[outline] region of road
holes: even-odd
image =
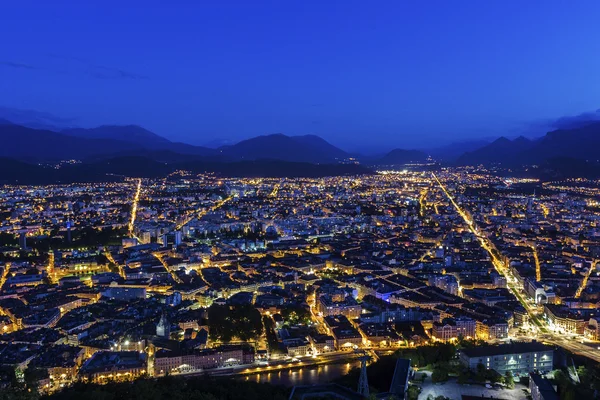
[[[598,261],[594,260],[591,264],[589,269],[586,273],[579,287],[576,292],[575,297],[575,298],[579,298],[586,287],[590,276],[591,276],[592,272],[596,270],[597,264]]]
[[[180,229],[196,218],[199,219],[208,213],[216,210],[225,204],[229,201],[233,199],[234,196],[230,196],[218,202],[207,210],[200,211],[198,210],[189,214],[188,216],[183,222],[176,226],[176,230]]]
[[[131,237],[135,237],[134,232],[134,226],[137,214],[139,199],[141,191],[141,188],[142,180],[140,179],[139,178],[135,194],[133,199],[131,211],[131,216],[130,221],[128,226],[129,236]]]
[[[165,260],[163,255],[157,252],[151,254],[159,260],[166,270],[171,276],[174,281],[180,284],[183,283],[183,282],[175,272],[171,270]]]
[[[109,262],[114,264],[117,266],[119,273],[120,276],[124,279],[126,279],[126,276],[124,271],[123,266],[116,262],[116,261],[110,252],[110,251],[106,250],[105,255],[109,261]]]
[[[46,271],[47,271],[48,277],[51,282],[51,283],[55,284],[58,282],[55,269],[55,260],[54,253],[51,249],[48,253],[49,258],[48,259],[48,263]]]
[[[541,267],[537,251],[535,245],[531,245],[531,246],[533,253],[536,269],[536,281],[541,281]]]
[[[10,261],[9,263],[5,263],[4,268],[2,275],[1,277],[0,275],[0,290],[1,290],[5,283],[7,279],[11,265]]]
[[[499,253],[493,244],[488,238],[481,234],[474,222],[456,202],[452,196],[433,172],[432,175],[442,190],[448,198],[469,229],[478,239],[482,248],[489,254],[492,264],[499,274],[504,275],[507,279],[507,285],[511,291],[530,315],[533,321],[537,322],[537,315],[533,312],[535,312],[530,306],[522,297],[514,284],[517,281],[501,259],[497,255]],[[536,325],[541,326],[538,321]]]

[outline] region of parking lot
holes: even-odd
[[[447,382],[434,384],[429,377],[421,386],[422,391],[418,399],[426,399],[430,394],[434,397],[442,395],[454,400],[461,400],[461,395],[479,396],[489,398],[507,400],[522,400],[526,399],[526,393],[522,390],[527,388],[525,386],[517,383],[514,389],[507,389],[503,388],[499,389],[489,389],[482,385],[475,384],[465,385],[458,384],[453,378]]]

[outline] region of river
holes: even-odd
[[[348,363],[333,364],[314,366],[310,366],[297,369],[269,372],[263,372],[241,376],[237,379],[244,379],[244,380],[288,386],[317,384],[322,383],[327,383],[339,377],[348,373],[352,368],[360,366],[360,361],[354,360]]]

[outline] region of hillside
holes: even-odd
[[[0,139],[3,143],[0,147],[0,157],[8,157],[23,160],[42,161],[76,159],[84,159],[88,157],[106,154],[113,154],[120,151],[131,151],[143,149],[135,143],[111,139],[90,139],[70,136],[52,131],[27,128],[21,125],[0,125]]]
[[[231,162],[214,162],[198,160],[174,161],[168,163],[156,161],[150,158],[141,156],[124,156],[104,159],[76,164],[64,165],[57,169],[50,165],[42,165],[24,162],[10,158],[0,157],[0,184],[39,184],[114,181],[127,177],[159,178],[167,176],[171,172],[182,169],[197,173],[211,172],[226,177],[315,177],[372,174],[371,170],[357,164],[319,164],[266,160]]]
[[[225,159],[230,161],[237,160],[247,160],[276,159],[284,161],[293,162],[326,163],[334,163],[348,156],[345,152],[327,142],[323,139],[319,137],[311,135],[303,136],[288,136],[281,134],[275,134],[271,135],[265,135],[245,140],[233,145],[220,147],[218,151]]]
[[[466,153],[459,157],[457,163],[463,165],[491,164],[495,163],[504,164],[512,164],[516,162],[520,163],[520,158],[522,153],[532,148],[536,143],[523,137],[511,140],[505,137],[500,137],[491,143],[480,148]]]
[[[144,149],[169,151],[183,154],[203,156],[211,156],[216,155],[215,151],[206,147],[189,145],[185,143],[173,142],[146,129],[136,125],[126,125],[122,126],[116,125],[104,125],[96,128],[87,129],[81,128],[67,129],[60,132],[64,134],[75,137],[87,139],[102,139],[115,140],[132,143]]]
[[[536,140],[530,140],[522,137],[512,140],[501,138],[486,146],[474,151],[465,153],[459,158],[458,163],[462,165],[487,164],[498,163],[508,165],[528,165],[542,163],[556,157],[595,161],[600,159],[600,122],[593,122],[586,125],[568,129],[555,130]]]
[[[423,152],[418,150],[414,150],[394,149],[378,160],[376,164],[383,165],[400,165],[409,163],[414,162],[424,162],[427,158],[427,154]]]

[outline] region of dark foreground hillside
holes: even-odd
[[[129,383],[110,383],[106,385],[77,384],[51,396],[42,397],[42,399],[55,400],[164,400],[236,400],[240,399],[251,400],[286,400],[289,395],[289,390],[281,386],[223,378],[219,379],[199,377],[192,378],[168,377],[160,379],[147,379],[139,380]]]

